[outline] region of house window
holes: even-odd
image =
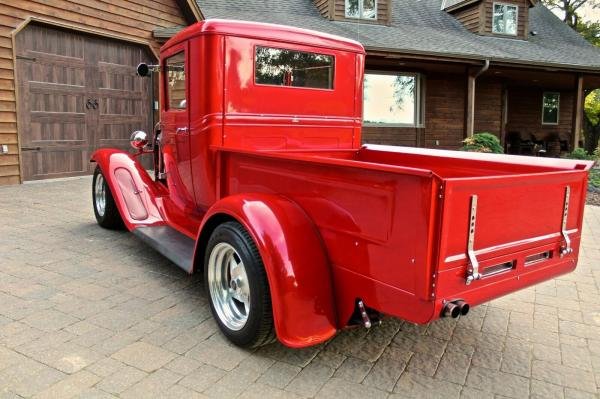
[[[334,73],[334,57],[330,55],[275,48],[257,46],[255,50],[255,84],[312,88],[325,89],[333,89]]]
[[[180,52],[170,57],[166,60],[167,94],[167,102],[169,109],[186,109],[186,84],[185,61],[185,52]]]
[[[391,126],[414,127],[422,126],[422,80],[421,74],[370,73],[366,73],[364,81],[363,104],[363,123],[368,126]]]
[[[549,125],[554,125],[558,124],[559,120],[560,102],[560,93],[554,92],[544,92],[543,95],[543,103],[542,120],[542,124]]]
[[[493,19],[492,23],[493,29],[493,33],[509,35],[517,35],[518,17],[518,6],[499,3],[493,3]]]
[[[373,20],[377,20],[377,0],[345,0],[345,18],[355,18]]]

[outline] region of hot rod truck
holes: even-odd
[[[150,144],[145,132],[133,132],[132,141],[136,155],[114,149],[99,149],[91,158],[97,165],[93,179],[93,207],[98,224],[109,229],[123,226],[189,273],[203,272],[211,310],[223,334],[237,345],[251,347],[278,340],[291,347],[306,347],[326,340],[351,323],[368,327],[383,314],[425,324],[440,317],[465,315],[470,307],[571,271],[576,267],[582,226],[589,162],[361,144],[363,72],[365,52],[360,43],[327,34],[276,25],[208,19],[175,34],[161,49],[160,66],[139,65],[138,74],[160,71],[160,120]],[[154,153],[154,173],[147,172],[137,158],[144,153]]]

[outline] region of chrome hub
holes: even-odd
[[[229,243],[219,243],[211,251],[208,264],[208,273],[207,278],[211,299],[215,310],[220,320],[227,328],[237,331],[243,328],[247,321],[250,308],[250,289],[248,283],[245,267],[237,251]]]

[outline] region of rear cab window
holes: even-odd
[[[335,57],[331,55],[263,46],[255,46],[255,83],[259,85],[284,86],[291,87],[320,89],[333,90],[334,84]]]

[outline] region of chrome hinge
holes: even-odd
[[[481,279],[481,275],[479,272],[479,265],[475,254],[474,247],[475,232],[476,226],[477,203],[478,197],[476,194],[471,197],[471,204],[469,220],[468,241],[467,250],[467,254],[470,262],[467,269],[466,285],[470,285],[473,281]]]
[[[565,246],[561,246],[560,255],[561,258],[573,252],[573,250],[571,247],[571,241],[568,235],[567,230],[567,225],[568,215],[570,196],[570,186],[566,186],[565,190],[563,211],[562,220],[561,232],[565,242]]]

